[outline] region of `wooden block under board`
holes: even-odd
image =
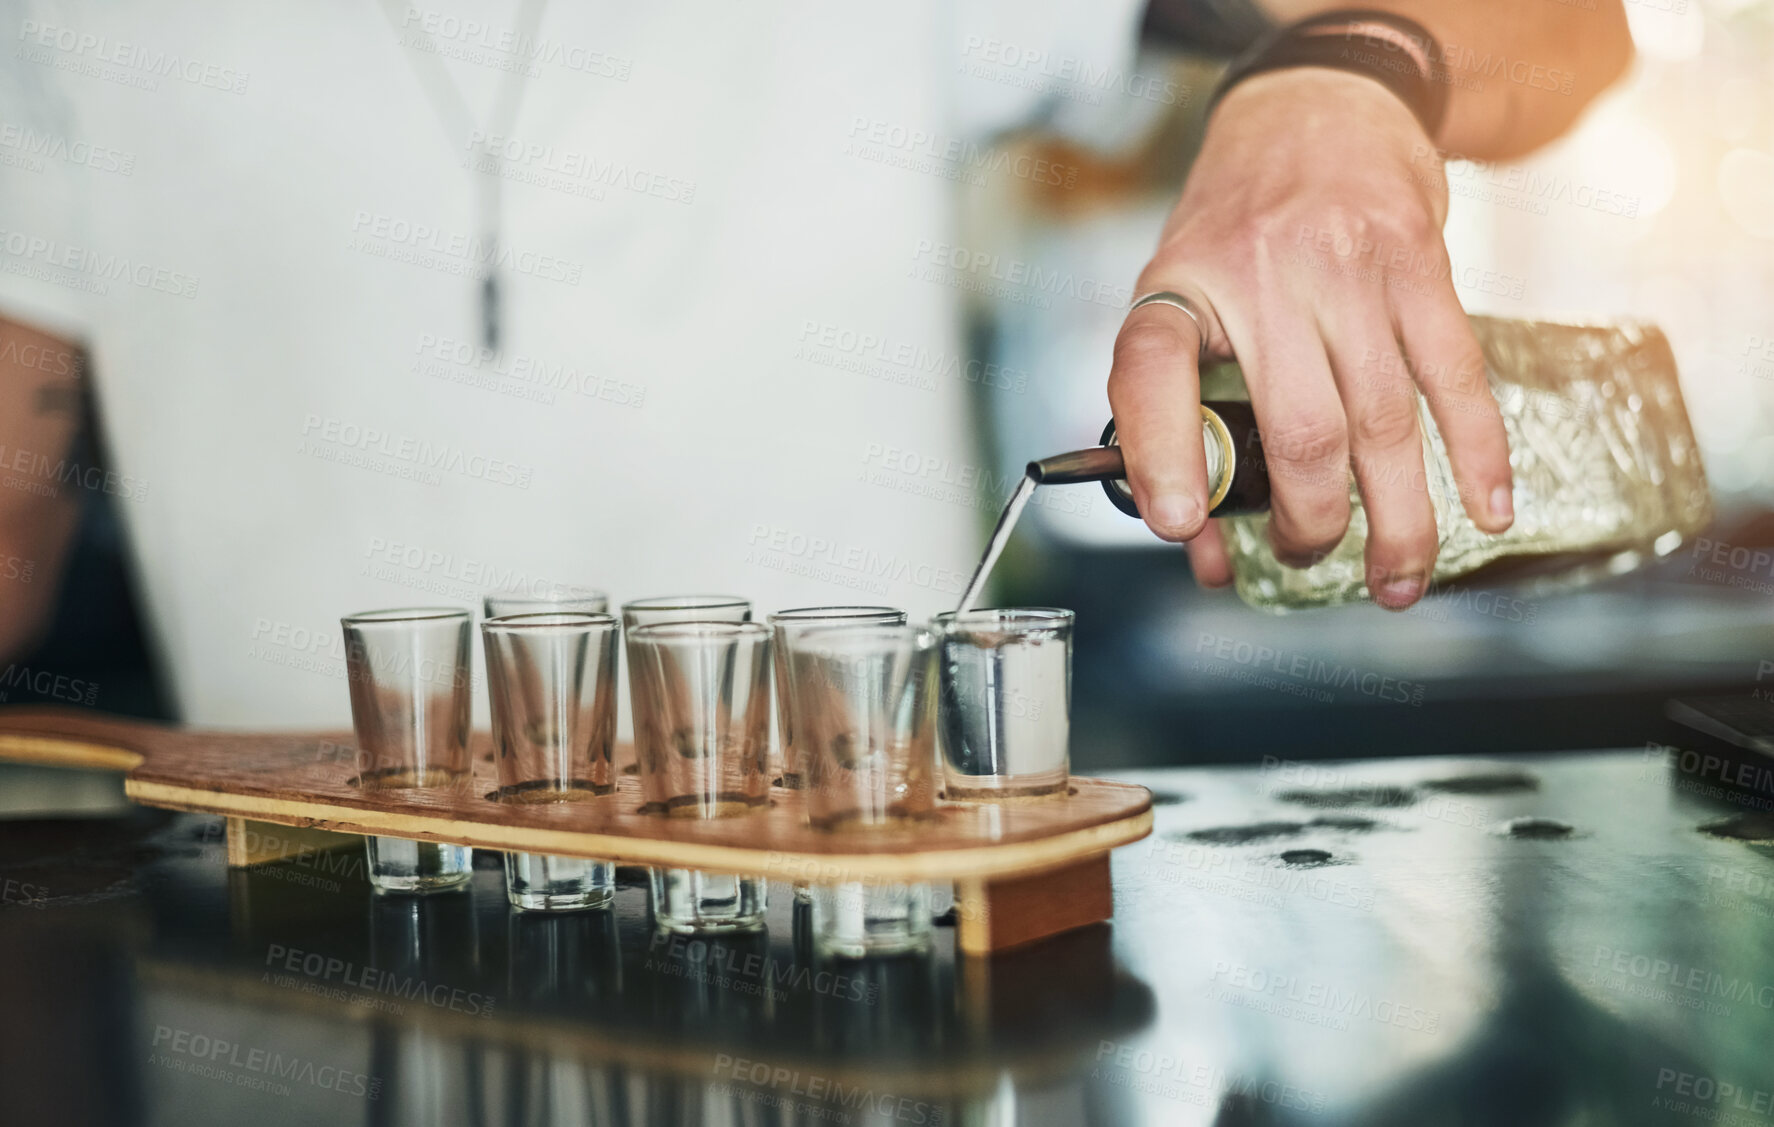
[[[349,848],[362,849],[362,835],[335,832],[307,827],[278,825],[240,817],[226,817],[226,856],[229,867],[248,867],[334,849]]]
[[[1113,918],[1113,899],[1109,854],[1101,853],[1062,868],[989,880],[971,880],[958,882],[957,928],[959,950],[968,955],[991,954]]]

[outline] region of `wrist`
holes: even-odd
[[[1350,137],[1355,129],[1363,136],[1396,138],[1400,143],[1435,152],[1435,147],[1409,109],[1386,89],[1366,77],[1329,68],[1296,67],[1256,75],[1228,90],[1217,105],[1209,126],[1236,122],[1240,132],[1248,121],[1253,128],[1279,135],[1299,136],[1302,129]]]
[[[1231,91],[1259,77],[1294,70],[1334,71],[1359,76],[1384,90],[1412,114],[1430,139],[1437,137],[1447,112],[1449,89],[1438,43],[1420,23],[1397,14],[1373,9],[1347,9],[1322,13],[1279,29],[1262,39],[1229,67],[1210,98],[1207,112],[1211,115]]]

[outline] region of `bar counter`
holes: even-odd
[[[1114,853],[1114,921],[985,958],[956,955],[951,917],[930,956],[855,962],[814,958],[788,886],[772,886],[768,934],[706,941],[655,934],[639,870],[623,869],[614,911],[538,915],[509,909],[496,853],[479,856],[470,891],[421,897],[374,896],[355,848],[230,870],[220,818],[137,809],[115,816],[0,821],[0,1122],[11,1124],[744,1124],[1767,1123],[1774,1107],[1774,822],[1764,797],[1723,790],[1654,747],[1608,752],[1174,769],[1124,774],[1155,792],[1155,833]]]

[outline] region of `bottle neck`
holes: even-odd
[[[1248,402],[1226,400],[1203,405],[1204,442],[1209,452],[1210,516],[1225,516],[1263,512],[1269,508],[1270,486],[1254,411]],[[1221,460],[1217,466],[1214,461],[1216,449]]]
[[[1203,443],[1210,515],[1222,506],[1230,492],[1235,479],[1238,465],[1238,450],[1231,430],[1215,406],[1203,404],[1201,408]],[[1122,476],[1104,483],[1113,498],[1120,497],[1116,506],[1131,515],[1138,515],[1133,503],[1131,488]],[[1112,444],[1116,441],[1112,433],[1108,439]]]
[[[1233,439],[1222,417],[1211,407],[1202,405],[1202,426],[1209,500],[1208,508],[1210,513],[1222,505],[1230,489],[1234,476],[1237,454]]]

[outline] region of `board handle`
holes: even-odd
[[[0,761],[19,763],[130,772],[152,758],[156,746],[175,731],[168,725],[56,706],[0,707]]]

